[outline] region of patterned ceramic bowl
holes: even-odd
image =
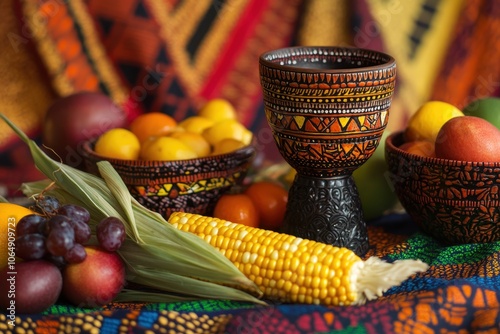
[[[91,173],[97,174],[97,161],[108,160],[124,181],[133,197],[146,207],[161,214],[167,219],[172,212],[179,211],[209,215],[211,214],[217,201],[223,193],[227,191],[233,186],[242,182],[251,164],[255,154],[255,148],[250,145],[230,153],[194,159],[170,161],[155,161],[110,159],[96,154],[93,150],[93,141],[88,141],[83,146],[83,154],[87,171]]]
[[[400,202],[411,217],[426,233],[447,244],[455,244],[489,242],[500,240],[500,163],[485,163],[461,161],[424,157],[408,153],[398,148],[404,142],[402,131],[390,135],[386,142],[386,157],[391,180]]]

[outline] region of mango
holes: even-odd
[[[354,171],[353,178],[357,187],[361,203],[365,221],[369,222],[383,216],[385,212],[395,207],[398,201],[397,196],[393,189],[388,176],[388,170],[385,158],[385,142],[390,133],[385,131],[381,139],[377,148],[373,154],[364,164]]]
[[[474,116],[482,118],[490,122],[500,130],[500,98],[496,97],[486,97],[477,99],[471,102],[463,109],[463,113],[468,116]]]
[[[437,158],[477,162],[500,162],[500,130],[491,123],[484,119],[474,116],[465,116],[449,119],[441,128],[438,134],[435,144],[435,154]]]

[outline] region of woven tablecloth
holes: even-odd
[[[81,309],[63,303],[55,305],[44,313],[35,315],[16,315],[15,328],[7,324],[9,320],[4,314],[0,314],[0,332],[34,329],[38,333],[98,333],[152,333],[156,332],[187,333],[405,333],[437,333],[452,332],[495,333],[500,332],[500,318],[499,311],[500,289],[499,269],[500,242],[485,244],[471,244],[455,246],[446,246],[419,231],[406,214],[388,215],[368,225],[371,248],[367,256],[380,256],[390,262],[402,259],[420,259],[431,265],[427,271],[413,276],[397,287],[392,288],[377,300],[368,302],[363,306],[332,307],[297,304],[279,304],[271,302],[265,307],[247,303],[224,300],[200,300],[187,302],[138,304],[126,303],[112,303],[101,309]]]

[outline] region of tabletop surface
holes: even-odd
[[[315,332],[344,333],[410,333],[423,332],[430,333],[446,331],[457,332],[464,331],[491,333],[500,332],[500,268],[499,264],[500,242],[449,246],[441,244],[418,229],[406,214],[392,214],[368,223],[369,238],[371,248],[366,256],[378,256],[390,262],[402,259],[420,259],[431,266],[426,272],[416,274],[397,287],[393,287],[380,298],[359,306],[328,307],[299,304],[281,304],[270,301],[266,307],[240,302],[224,300],[201,300],[171,303],[112,303],[102,308],[90,309],[79,308],[62,303],[58,303],[42,314],[30,315],[16,314],[15,329],[8,314],[0,315],[0,331],[36,329],[40,332],[47,333],[59,330],[63,332],[144,333],[172,331],[176,333],[190,332],[213,333],[310,333]]]

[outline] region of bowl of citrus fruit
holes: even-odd
[[[468,108],[461,109],[442,101],[430,101],[423,104],[412,116],[404,129],[389,136],[386,141],[386,157],[390,181],[402,205],[413,220],[423,231],[446,244],[458,244],[500,241],[500,154],[500,125]],[[500,113],[500,109],[488,111],[496,114]]]
[[[127,186],[132,196],[141,204],[167,218],[175,211],[203,214],[210,214],[220,196],[234,186],[240,184],[246,175],[255,155],[255,149],[252,144],[252,132],[237,120],[237,115],[232,105],[224,99],[214,99],[208,101],[199,111],[197,115],[177,121],[170,116],[160,112],[151,112],[139,115],[127,127],[111,129],[83,144],[83,155],[87,171],[98,175],[97,162],[105,160],[110,162]]]

